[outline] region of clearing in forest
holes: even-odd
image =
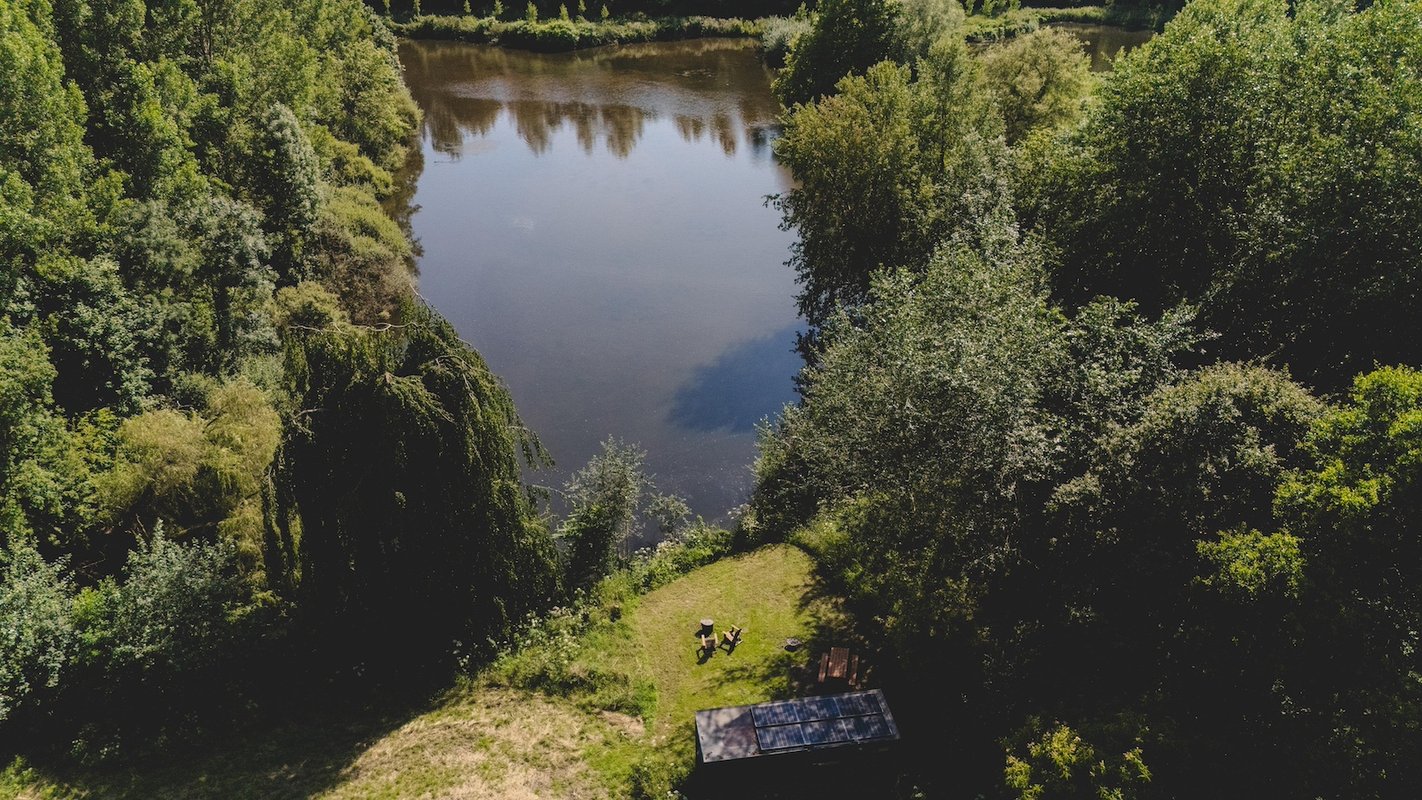
[[[627,796],[634,782],[652,786],[684,776],[694,760],[693,711],[702,708],[751,703],[798,693],[808,662],[841,624],[836,605],[815,593],[809,557],[794,547],[779,545],[711,563],[629,603],[617,623],[596,623],[580,647],[574,668],[621,674],[648,691],[646,720],[589,706],[588,700],[480,684],[451,692],[433,706],[403,717],[323,719],[295,722],[226,742],[205,756],[187,756],[120,772],[47,774],[44,770],[12,768],[0,773],[0,798],[223,798],[322,798],[328,800],[403,798],[598,798]],[[718,635],[730,625],[744,626],[743,641],[729,654],[723,647],[707,660],[697,654],[697,621],[713,617]],[[808,643],[794,654],[782,647],[790,636]]]

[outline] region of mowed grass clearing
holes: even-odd
[[[804,673],[812,648],[807,646],[792,654],[783,648],[788,637],[810,642],[822,631],[836,625],[839,616],[834,604],[813,594],[810,559],[800,550],[787,545],[774,545],[740,556],[724,559],[692,572],[642,597],[625,617],[624,623],[592,638],[582,657],[593,667],[620,671],[651,681],[657,691],[654,712],[649,722],[652,736],[663,736],[674,728],[691,723],[695,710],[758,702],[784,695]],[[701,618],[714,618],[717,638],[732,625],[744,627],[741,643],[730,651],[719,647],[710,658],[699,657],[697,631]]]
[[[455,798],[613,798],[630,796],[636,784],[650,789],[688,774],[694,763],[694,710],[757,702],[793,694],[809,674],[808,662],[843,621],[836,603],[815,593],[809,557],[793,546],[775,545],[707,565],[626,604],[624,616],[616,622],[594,622],[578,647],[574,667],[616,673],[653,689],[646,720],[588,706],[587,698],[569,698],[476,680],[406,718],[300,721],[224,743],[206,755],[163,760],[115,772],[52,771],[37,767],[0,773],[0,798],[195,798],[320,798],[324,800]],[[714,617],[718,634],[731,624],[745,627],[742,643],[729,653],[723,647],[708,659],[698,657],[695,631],[701,618]],[[796,654],[783,649],[790,636],[807,642]]]

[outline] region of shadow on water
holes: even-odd
[[[698,368],[689,381],[677,390],[668,417],[671,423],[688,430],[748,432],[763,418],[774,415],[786,404],[794,401],[793,377],[803,364],[794,349],[797,324],[729,348],[714,361]]]

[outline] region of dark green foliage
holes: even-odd
[[[863,77],[847,77],[838,84],[838,95],[798,108],[788,117],[785,134],[776,144],[777,155],[796,173],[798,186],[774,201],[784,214],[784,225],[800,232],[791,259],[802,287],[799,297],[800,311],[813,326],[823,323],[839,305],[852,307],[866,300],[873,272],[882,267],[920,269],[938,244],[946,239],[968,247],[993,248],[1016,239],[1006,164],[1006,150],[998,136],[999,124],[977,77],[976,65],[961,41],[944,41],[919,65],[920,78],[914,81],[908,68],[886,63],[876,64]]]
[[[120,582],[104,582],[81,602],[85,660],[96,660],[103,670],[120,679],[133,679],[142,674],[146,680],[158,683],[212,664],[229,647],[232,634],[231,617],[246,598],[237,570],[235,549],[228,544],[180,544],[164,536],[161,530],[130,553]]]
[[[150,391],[152,375],[146,354],[154,349],[152,337],[157,322],[153,308],[143,305],[123,285],[116,264],[107,258],[88,260],[75,257],[42,256],[35,265],[33,282],[25,285],[34,310],[28,319],[42,335],[50,349],[50,358],[58,373],[53,389],[56,402],[69,410],[84,411],[101,405],[129,412],[137,410]]]
[[[1422,476],[1419,472],[1419,422],[1422,418],[1422,374],[1411,368],[1385,368],[1357,378],[1347,404],[1324,417],[1308,441],[1309,463],[1289,476],[1279,492],[1277,505],[1286,532],[1300,539],[1310,589],[1324,625],[1304,656],[1313,668],[1296,670],[1296,693],[1322,699],[1311,708],[1313,729],[1319,737],[1309,773],[1315,783],[1341,792],[1385,796],[1422,780],[1413,754],[1422,743],[1416,722],[1422,712],[1422,693],[1417,682],[1419,621],[1422,617],[1416,587],[1421,579],[1415,522],[1422,507]]]
[[[818,6],[809,30],[799,36],[775,82],[775,93],[787,107],[812,101],[836,91],[836,86],[846,75],[861,74],[880,61],[901,61],[907,54],[897,32],[895,6],[887,0],[824,0]]]
[[[273,107],[265,119],[254,165],[257,171],[252,179],[253,189],[262,209],[267,233],[275,240],[274,269],[283,281],[289,283],[300,277],[302,250],[316,224],[319,199],[319,163],[311,144],[290,109],[278,104]]]
[[[10,718],[16,711],[57,688],[77,645],[72,608],[72,587],[62,567],[47,563],[34,547],[22,540],[12,540],[0,557],[0,661],[0,723]]]
[[[941,40],[913,70],[882,64],[838,83],[838,94],[792,110],[779,150],[800,184],[779,203],[801,238],[792,263],[802,277],[801,311],[822,329],[801,380],[803,402],[763,432],[750,524],[760,536],[793,535],[817,556],[823,574],[846,592],[925,715],[958,720],[917,777],[941,792],[1023,797],[1403,796],[1418,786],[1422,607],[1415,602],[1418,500],[1413,431],[1422,415],[1422,379],[1405,367],[1358,377],[1349,404],[1332,410],[1267,358],[1328,389],[1377,360],[1415,360],[1416,195],[1419,5],[1400,1],[1353,7],[1265,0],[1195,0],[1166,31],[1104,78],[1099,104],[1082,102],[1083,62],[1059,35],[1045,32],[981,54],[981,75],[959,46]],[[974,134],[987,142],[1005,130],[998,160],[950,155]],[[1014,192],[972,191],[994,186],[1010,158]],[[1007,747],[1005,771],[985,770],[998,744]]]
[[[602,443],[602,450],[571,477],[564,494],[571,510],[557,532],[565,546],[566,576],[571,589],[588,589],[614,570],[634,564],[639,557],[632,550],[634,540],[646,534],[653,524],[663,543],[681,543],[692,515],[685,501],[674,495],[657,493],[652,478],[644,469],[646,453],[635,446],[610,439]],[[695,538],[705,526],[698,517],[689,536]]]
[[[0,0],[0,527],[8,572],[0,592],[0,626],[11,635],[0,663],[0,719],[20,708],[25,720],[0,725],[0,738],[37,748],[56,741],[86,759],[131,754],[200,732],[222,713],[240,718],[297,672],[320,681],[342,652],[300,662],[288,630],[326,631],[302,641],[307,651],[366,624],[425,653],[447,647],[452,634],[482,642],[558,596],[553,547],[524,494],[517,455],[530,441],[499,382],[441,319],[412,303],[410,240],[378,201],[391,193],[418,115],[401,79],[392,34],[359,0]]]
[[[1101,107],[1082,131],[1057,145],[1063,152],[1025,195],[1028,221],[1062,250],[1054,282],[1061,297],[1075,302],[1102,291],[1137,299],[1148,312],[1184,300],[1201,303],[1201,322],[1223,334],[1219,348],[1228,356],[1277,356],[1302,377],[1334,389],[1377,361],[1417,361],[1415,304],[1404,299],[1417,292],[1416,230],[1422,229],[1417,128],[1408,122],[1422,101],[1416,66],[1422,55],[1415,2],[1383,2],[1354,13],[1331,3],[1305,3],[1294,14],[1283,0],[1204,0],[1190,4],[1157,39],[1121,61],[1102,91]]]
[[[559,537],[567,542],[567,574],[570,585],[579,589],[591,586],[613,569],[620,555],[625,555],[626,542],[635,532],[634,525],[644,501],[644,493],[650,484],[644,468],[646,453],[638,448],[609,439],[602,444],[602,451],[570,478],[566,494],[572,510],[559,532]]]
[[[331,642],[349,634],[365,648],[374,640],[425,650],[446,646],[453,639],[478,642],[507,633],[509,625],[557,594],[552,543],[543,524],[534,518],[523,489],[516,452],[535,457],[538,447],[523,427],[506,392],[478,355],[461,343],[450,326],[425,308],[411,307],[402,326],[380,331],[344,328],[293,331],[288,344],[288,373],[301,415],[284,448],[302,520],[301,596]]]
[[[605,17],[599,21],[553,19],[540,21],[518,20],[504,21],[495,17],[426,16],[396,26],[401,34],[415,39],[451,39],[461,41],[488,43],[541,52],[557,52],[615,44],[686,39],[705,37],[749,37],[758,35],[762,28],[763,20],[695,16],[685,17],[665,17],[654,20],[612,20]]]

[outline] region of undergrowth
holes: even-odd
[[[713,37],[759,37],[767,21],[699,16],[593,21],[583,19],[515,20],[500,20],[490,17],[425,15],[407,22],[391,24],[396,33],[414,39],[439,39],[491,44],[540,52],[559,52],[607,45]]]

